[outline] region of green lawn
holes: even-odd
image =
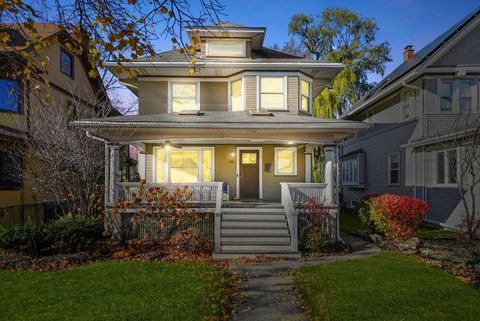
[[[213,316],[221,318],[221,302],[224,297],[229,275],[224,271],[202,263],[165,263],[121,261],[109,261],[101,263],[81,266],[74,269],[55,272],[12,272],[0,271],[0,320],[46,320],[50,321],[61,320],[133,320],[137,321],[144,320],[199,320]]]
[[[464,284],[459,280],[437,268],[431,267],[413,258],[399,254],[386,252],[371,258],[363,260],[333,263],[302,268],[295,275],[294,279],[308,308],[312,320],[348,321],[353,320],[379,320],[392,321],[403,320],[408,321],[479,320],[480,312],[480,292]]]

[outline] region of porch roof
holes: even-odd
[[[204,138],[241,139],[239,140],[258,139],[285,141],[294,141],[308,143],[334,143],[352,136],[368,127],[366,123],[362,122],[333,119],[323,119],[309,116],[297,115],[284,112],[272,113],[272,116],[254,116],[247,112],[210,112],[206,111],[196,115],[181,115],[177,113],[109,117],[101,119],[89,119],[76,121],[72,124],[93,132],[108,140],[125,142],[130,141],[149,141],[167,139]]]

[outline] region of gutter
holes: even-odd
[[[200,61],[195,64],[204,67],[215,67],[219,68],[224,67],[250,67],[254,66],[265,67],[267,66],[272,67],[286,67],[290,66],[296,68],[300,67],[311,68],[316,68],[320,67],[336,69],[345,67],[345,65],[340,63],[309,62],[245,62],[211,61],[210,62],[204,61]],[[164,67],[187,67],[193,65],[189,62],[173,62],[161,61],[139,62],[115,62],[112,61],[104,63],[106,67],[117,67],[121,65],[125,67],[138,67],[136,68],[161,66]]]

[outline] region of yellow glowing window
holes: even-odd
[[[233,81],[231,84],[231,97],[232,111],[241,111],[243,110],[242,97],[242,81],[240,78],[239,80]]]
[[[281,148],[275,148],[275,175],[296,175],[297,169],[296,159],[297,157],[297,151],[296,147]]]
[[[202,151],[202,181],[205,182],[211,182],[212,180],[212,150],[210,149],[206,149]]]
[[[166,153],[164,149],[157,149],[155,153],[155,157],[156,162],[155,167],[156,165],[155,174],[155,181],[159,183],[165,183],[167,182],[166,175],[166,170],[167,166],[166,161]]]
[[[180,112],[184,110],[197,110],[197,85],[194,83],[172,83],[172,99],[171,97],[172,112]]]
[[[198,182],[198,172],[199,154],[197,150],[190,151],[188,150],[172,150],[170,153],[170,183],[179,183]]]
[[[256,164],[257,162],[257,153],[242,153],[242,164]]]
[[[309,112],[310,98],[310,83],[304,80],[302,80],[301,83],[301,110],[308,113]]]
[[[226,57],[245,57],[245,40],[207,40],[207,56]]]
[[[260,107],[263,109],[285,109],[284,94],[284,77],[260,77]]]

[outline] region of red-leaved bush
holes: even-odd
[[[422,200],[402,195],[385,194],[373,197],[368,201],[369,205],[369,217],[376,230],[385,234],[385,236],[400,240],[406,239],[416,234],[418,228],[425,218],[426,213],[429,206],[427,202]]]

